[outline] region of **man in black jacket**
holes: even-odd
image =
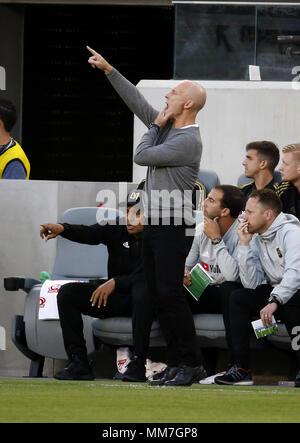
[[[127,208],[126,223],[114,225],[103,225],[95,224],[91,226],[47,223],[42,225],[40,234],[46,241],[59,235],[72,241],[87,244],[105,244],[108,249],[108,281],[102,281],[86,283],[67,283],[60,288],[57,298],[58,307],[65,348],[70,361],[69,365],[61,371],[57,372],[54,377],[63,380],[92,380],[94,376],[87,357],[87,353],[83,331],[83,324],[81,314],[89,315],[98,318],[107,318],[117,316],[132,316],[133,326],[133,340],[134,356],[123,376],[123,381],[146,381],[145,372],[145,365],[153,316],[152,304],[147,291],[141,257],[143,222],[143,213],[137,208],[141,191],[137,190],[130,194],[127,201]]]
[[[283,181],[280,185],[278,189],[278,194],[281,199],[283,207],[283,212],[291,214],[295,216],[300,220],[300,143],[296,143],[285,146],[282,151],[282,163],[280,167],[280,172],[281,172]]]

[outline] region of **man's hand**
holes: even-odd
[[[184,285],[189,286],[192,284],[191,279],[190,273],[188,269],[186,267],[184,271],[184,276],[183,283]]]
[[[271,325],[272,323],[272,316],[277,309],[278,307],[279,306],[275,303],[270,303],[264,307],[260,312],[260,317],[262,321],[264,326],[267,327]]]
[[[239,224],[238,233],[239,238],[241,246],[247,246],[250,242],[252,240],[253,234],[248,233],[247,229],[248,227],[248,221],[243,221]]]
[[[171,119],[173,114],[172,113],[171,111],[167,111],[165,107],[162,111],[160,111],[156,118],[154,122],[155,124],[161,127],[165,126],[165,125],[169,119]]]
[[[46,242],[50,239],[55,238],[64,231],[64,227],[62,224],[46,223],[47,224],[43,224],[39,225],[43,228],[40,231],[40,236],[43,240],[44,238]]]
[[[107,74],[112,70],[112,66],[98,53],[94,50],[88,46],[86,46],[87,50],[93,55],[88,59],[88,63],[90,63],[93,68],[97,68],[105,72],[105,74]]]
[[[204,217],[204,226],[203,231],[206,236],[211,239],[217,238],[221,238],[222,237],[218,221],[219,221],[219,217],[215,217],[213,220],[205,216]]]
[[[90,300],[92,305],[93,306],[97,305],[98,308],[101,308],[101,306],[106,307],[108,298],[111,293],[115,290],[115,281],[113,278],[101,285],[94,291]]]

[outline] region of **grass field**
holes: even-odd
[[[215,385],[210,386],[194,385],[190,387],[171,388],[163,387],[151,387],[144,383],[129,384],[115,381],[71,382],[63,382],[51,379],[0,379],[0,423],[7,423],[176,423],[229,422],[233,423],[242,422],[299,422],[300,390],[293,388],[255,386],[251,387],[223,387]]]

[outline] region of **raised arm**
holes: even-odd
[[[147,101],[137,88],[123,76],[111,65],[106,61],[104,57],[93,49],[87,46],[88,51],[92,54],[88,60],[88,62],[93,68],[97,68],[101,70],[106,74],[108,79],[116,91],[131,111],[147,126],[156,119],[158,113]]]

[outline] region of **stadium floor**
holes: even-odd
[[[84,382],[64,382],[49,378],[41,379],[19,378],[0,378],[0,423],[239,423],[281,423],[290,422],[299,423],[300,389],[275,386],[231,387],[212,385],[208,386],[197,384],[187,387],[174,388],[170,387],[151,387],[144,383],[127,383],[111,380],[99,380]]]

